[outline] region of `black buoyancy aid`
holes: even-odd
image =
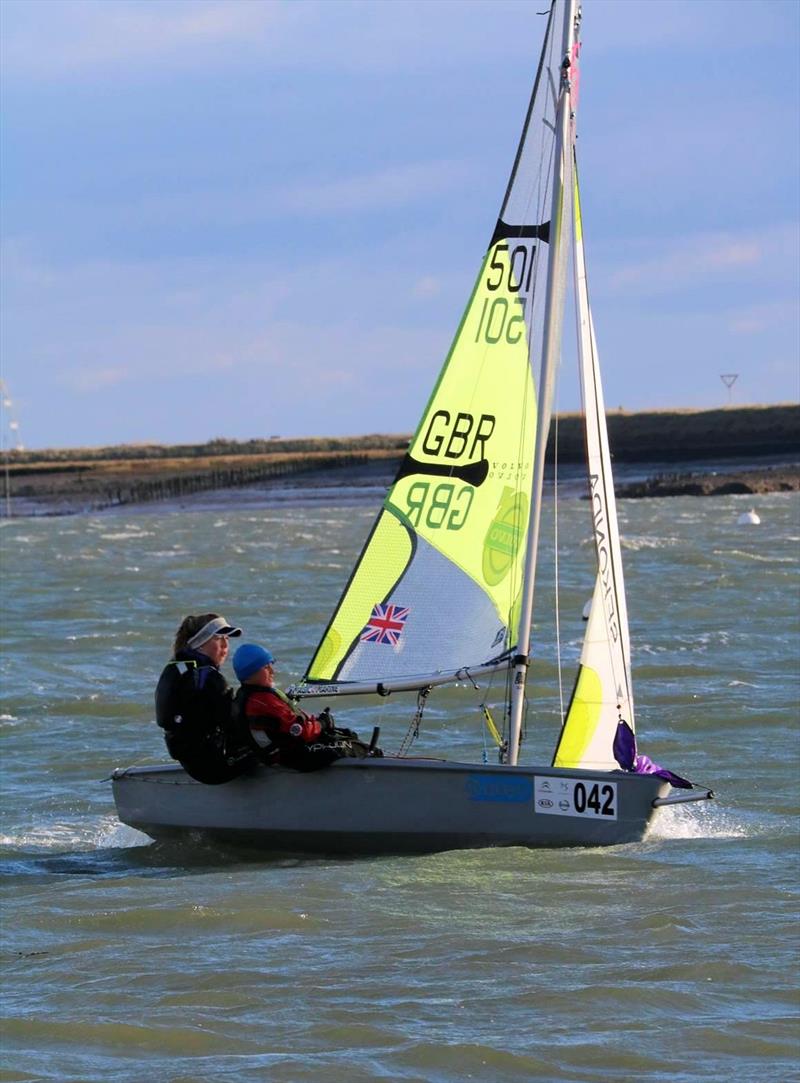
[[[157,684],[155,696],[156,720],[159,726],[169,733],[179,730],[185,722],[192,726],[196,721],[189,716],[195,714],[194,702],[198,691],[200,667],[196,661],[175,659],[168,662]]]
[[[170,661],[165,667],[158,682],[155,695],[156,721],[167,733],[205,735],[217,729],[228,729],[232,718],[232,695],[220,671],[211,664],[205,665],[191,658],[178,658]]]
[[[227,781],[242,773],[252,762],[252,746],[249,740],[242,740],[235,723],[232,694],[223,676],[215,666],[195,659],[177,657],[166,665],[159,679],[155,695],[156,721],[165,732],[165,740],[170,755],[181,763],[191,776],[201,782],[214,783]]]

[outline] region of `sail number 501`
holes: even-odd
[[[484,341],[493,345],[503,340],[513,346],[525,336],[525,312],[526,298],[515,298],[510,301],[502,295],[493,299],[485,298],[475,337],[475,342]]]
[[[535,248],[521,244],[514,247],[510,252],[509,244],[498,244],[492,253],[484,286],[490,294],[504,287],[511,296],[489,296],[484,299],[475,336],[476,343],[482,341],[492,345],[503,342],[513,345],[519,342],[525,335],[525,314],[527,297],[519,294],[530,294]],[[506,259],[500,257],[503,252]]]

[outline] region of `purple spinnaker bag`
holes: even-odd
[[[641,774],[651,774],[663,779],[676,788],[694,788],[692,783],[655,763],[648,757],[637,753],[636,738],[634,733],[628,723],[623,720],[618,723],[613,745],[613,751],[616,761],[623,770]]]

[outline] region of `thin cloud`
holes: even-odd
[[[762,316],[753,314],[745,316],[738,316],[731,321],[728,328],[734,333],[746,335],[751,334],[757,334],[765,330],[768,325],[766,319]]]
[[[487,18],[493,23],[499,18],[521,29],[503,42],[504,53],[530,59],[530,48],[525,39],[530,19],[527,0],[474,0],[465,7],[462,0],[406,0],[402,3],[346,0],[81,0],[4,0],[3,60],[6,72],[50,80],[65,76],[104,73],[110,66],[169,63],[170,67],[240,66],[247,54],[273,66],[286,68],[384,72],[404,67],[411,51],[415,64],[442,68],[441,38],[448,39],[447,63],[455,58],[479,60],[485,55]],[[420,35],[420,21],[424,20],[428,33]]]
[[[2,61],[8,74],[21,73],[49,77],[76,71],[84,72],[125,62],[164,60],[182,63],[200,59],[221,46],[252,43],[286,15],[286,7],[275,0],[259,0],[255,2],[173,2],[165,0],[155,3],[97,0],[39,0],[35,4],[5,0]]]
[[[50,287],[57,281],[57,276],[37,258],[34,244],[26,238],[6,236],[0,243],[0,282],[5,290],[13,280],[27,287]]]
[[[727,233],[699,234],[692,237],[677,238],[673,241],[653,240],[647,243],[648,250],[660,252],[657,256],[630,263],[609,276],[612,287],[619,290],[636,289],[640,291],[657,293],[692,287],[699,281],[749,275],[775,260],[789,255],[796,244],[797,226],[793,224],[750,236]]]
[[[722,236],[709,237],[705,236],[678,243],[674,250],[654,259],[630,265],[618,271],[612,278],[613,285],[620,287],[644,283],[656,287],[668,287],[678,284],[685,284],[687,279],[715,272],[725,272],[761,262],[764,254],[757,242],[744,243],[734,238]]]
[[[285,219],[287,215],[302,215],[303,219],[378,212],[411,206],[425,201],[447,196],[474,179],[481,172],[478,161],[440,159],[405,163],[309,184],[270,188],[267,183],[247,188],[217,189],[185,193],[148,195],[126,201],[124,212],[126,220],[135,221],[143,228],[174,227],[178,224],[206,228],[210,226],[234,228]],[[82,213],[90,214],[94,226],[112,230],[119,223],[122,212],[118,201],[86,210],[82,202],[64,203],[64,214],[75,218]]]
[[[58,382],[74,391],[82,394],[103,391],[111,387],[130,380],[132,373],[127,367],[105,367],[96,369],[86,368],[68,371],[61,375]]]
[[[791,3],[766,3],[762,0],[738,0],[733,5],[726,0],[659,0],[659,4],[649,4],[645,18],[632,18],[630,0],[594,0],[593,4],[584,6],[583,15],[584,31],[590,36],[592,53],[612,53],[630,49],[651,50],[680,48],[686,54],[708,51],[710,43],[718,39],[721,19],[725,24],[726,46],[749,48],[778,40],[792,22]]]
[[[442,283],[440,278],[433,276],[424,276],[415,283],[413,289],[413,295],[422,298],[430,298],[438,296],[442,290]]]
[[[795,327],[794,337],[798,340],[798,325],[800,318],[797,301],[745,306],[730,313],[727,325],[729,331],[740,336],[756,335],[780,326]]]
[[[453,161],[432,161],[398,166],[313,185],[299,186],[276,194],[275,201],[286,210],[308,214],[347,213],[406,205],[450,190],[469,173],[466,163]]]

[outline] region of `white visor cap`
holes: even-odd
[[[236,637],[241,636],[242,630],[229,624],[224,617],[218,616],[208,622],[192,637],[188,641],[187,645],[189,648],[196,649],[208,642],[211,638],[217,635],[223,635],[229,637]]]

